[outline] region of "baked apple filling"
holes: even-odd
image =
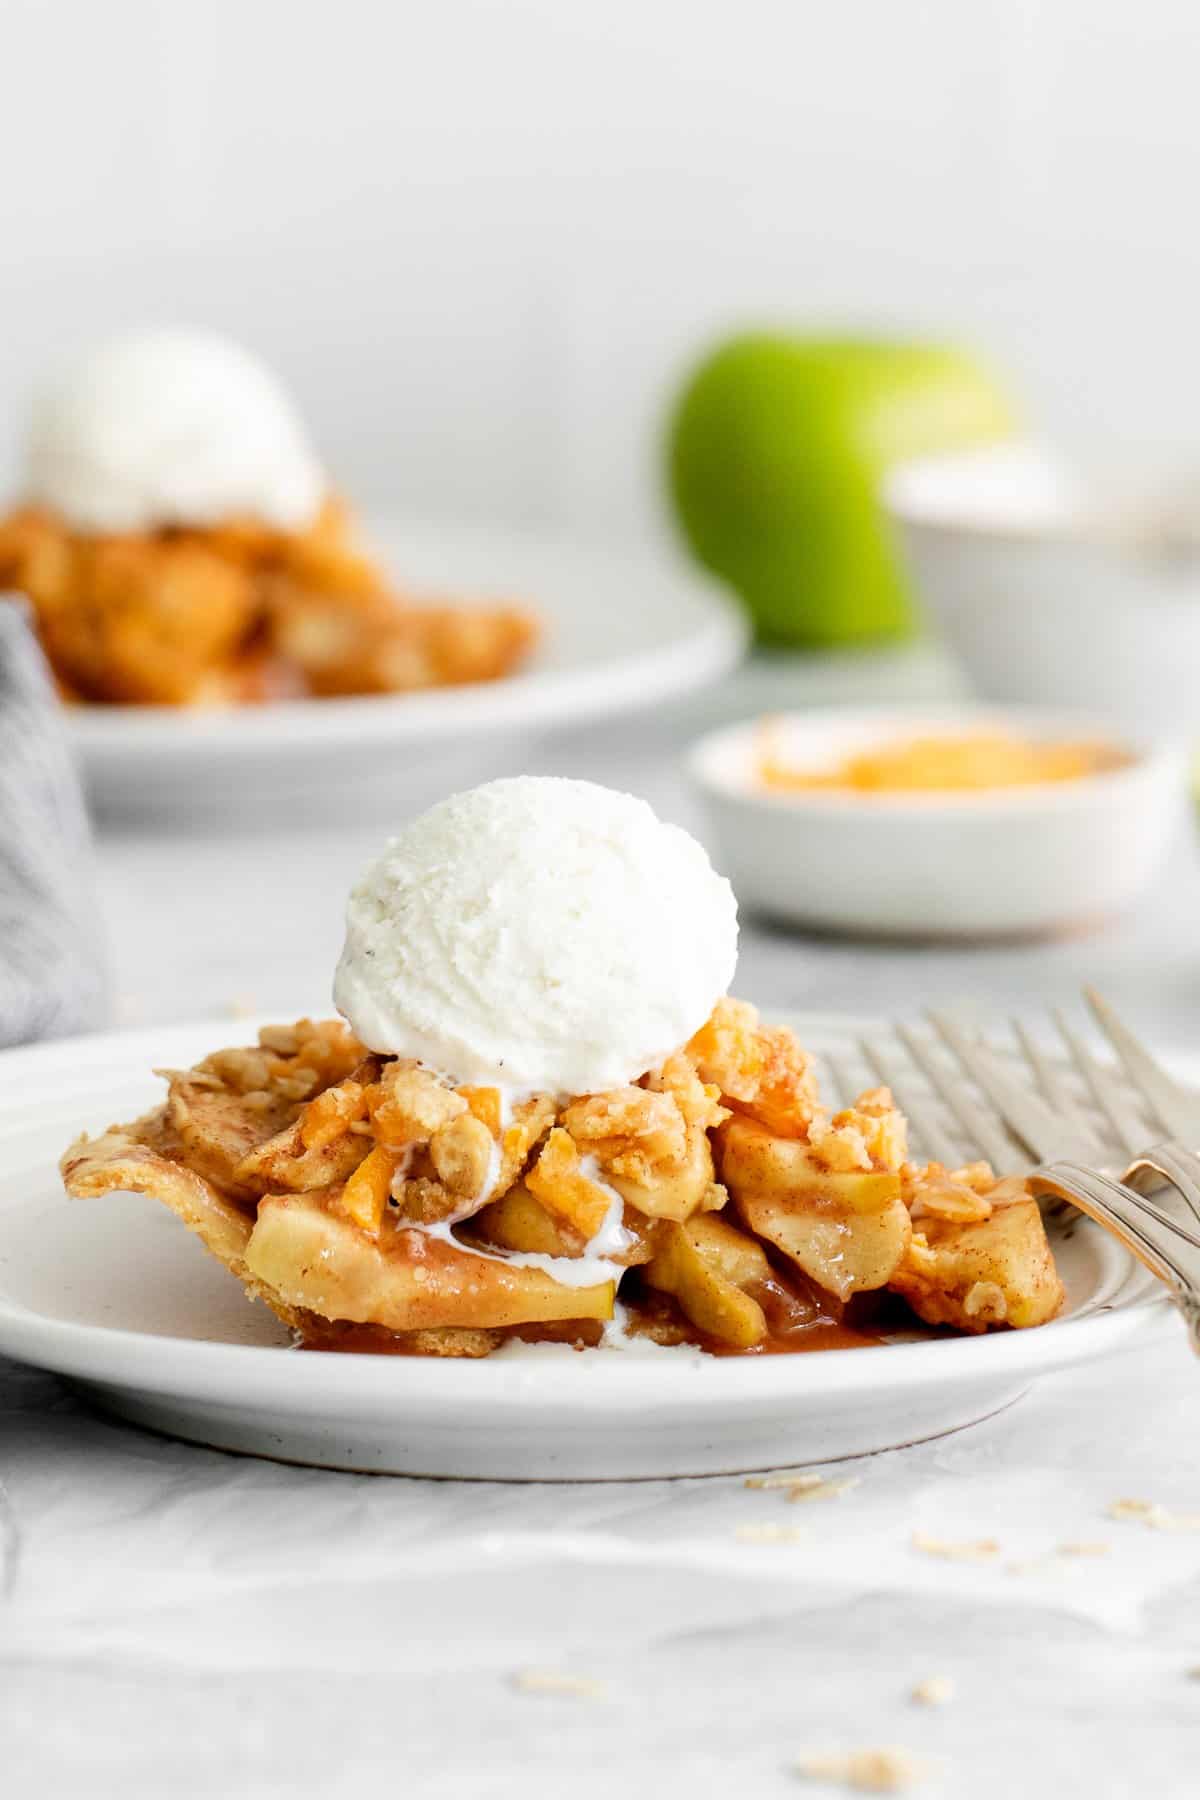
[[[212,527],[171,527],[109,535],[82,532],[46,508],[24,507],[0,518],[0,584],[28,597],[40,639],[65,699],[78,702],[206,707],[297,698],[384,694],[496,680],[524,662],[538,637],[532,614],[519,607],[418,603],[395,592],[382,569],[361,552],[344,506],[330,499],[310,526],[291,531],[243,520]]]
[[[584,1347],[640,1340],[742,1354],[789,1349],[879,1336],[916,1319],[966,1332],[1043,1324],[1059,1310],[1063,1293],[1038,1208],[1020,1179],[997,1179],[983,1163],[952,1171],[908,1160],[905,1123],[886,1088],[865,1092],[851,1108],[831,1112],[821,1104],[812,1063],[788,1028],[763,1024],[752,1006],[725,998],[690,1041],[636,1083],[569,1097],[456,1084],[414,1059],[369,1052],[340,1021],[265,1028],[254,1047],[219,1050],[188,1071],[166,1071],[167,1100],[148,1116],[71,1145],[61,1163],[67,1190],[83,1198],[121,1189],[148,1193],[168,1205],[245,1286],[309,1345],[447,1356],[485,1356],[513,1338],[561,1340]]]

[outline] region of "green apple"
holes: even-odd
[[[1014,419],[999,383],[974,358],[957,350],[924,344],[761,333],[740,336],[715,349],[694,372],[677,403],[669,430],[669,480],[679,519],[696,555],[742,596],[762,640],[782,644],[831,645],[906,634],[914,623],[913,599],[879,500],[882,480],[890,467],[910,458],[995,442],[1013,435]]]

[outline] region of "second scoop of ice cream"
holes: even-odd
[[[27,497],[54,510],[80,531],[109,533],[150,531],[167,525],[212,526],[230,519],[255,519],[285,530],[299,530],[313,521],[326,495],[326,482],[290,398],[268,369],[244,348],[212,332],[162,329],[120,337],[93,350],[43,393],[34,408],[27,447]]]
[[[642,800],[584,781],[527,777],[498,781],[450,798],[412,822],[369,867],[348,902],[346,943],[335,980],[335,1001],[362,1042],[381,1052],[417,1058],[458,1081],[565,1095],[615,1087],[657,1066],[702,1024],[731,981],[737,949],[736,903],[728,883],[714,872],[702,847],[679,827],[662,823]]]

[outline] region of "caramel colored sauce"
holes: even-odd
[[[769,1336],[749,1350],[741,1349],[680,1329],[678,1343],[702,1349],[717,1358],[794,1354],[872,1347],[889,1341],[883,1334],[873,1334],[822,1318],[797,1330]],[[414,1348],[406,1334],[390,1332],[382,1327],[331,1321],[323,1328],[314,1324],[298,1334],[294,1348],[305,1351],[401,1356],[429,1356],[429,1352]],[[503,1334],[537,1342],[560,1342],[588,1349],[596,1336],[595,1321],[581,1321],[574,1327],[564,1324],[540,1331],[535,1327]]]
[[[620,1291],[630,1333],[666,1347],[681,1346],[699,1349],[718,1358],[790,1355],[874,1347],[893,1341],[898,1331],[906,1336],[942,1334],[921,1326],[903,1302],[890,1294],[861,1294],[844,1304],[809,1282],[798,1270],[775,1263],[768,1276],[748,1289],[765,1312],[768,1334],[758,1343],[743,1349],[701,1333],[686,1319],[675,1299],[646,1283],[639,1269],[630,1269]],[[596,1319],[563,1320],[490,1330],[459,1329],[394,1332],[377,1325],[325,1320],[309,1313],[295,1338],[298,1349],[376,1355],[483,1357],[510,1339],[564,1344],[582,1350],[600,1346],[604,1328]],[[427,1249],[437,1252],[443,1247],[433,1242]]]
[[[757,769],[760,784],[776,791],[833,791],[867,793],[984,791],[1077,780],[1127,765],[1133,758],[1114,744],[1086,740],[1038,742],[996,732],[920,737],[884,742],[847,757],[827,768],[804,769],[791,764],[778,744],[771,721],[762,722]]]
[[[710,1343],[704,1346],[717,1355],[779,1355],[862,1348],[877,1346],[888,1341],[882,1334],[872,1334],[827,1320],[820,1320],[800,1330],[779,1336],[770,1335],[750,1351],[736,1351]]]
[[[831,1296],[811,1287],[799,1273],[776,1269],[752,1289],[768,1320],[768,1336],[749,1348],[737,1347],[698,1332],[683,1315],[674,1299],[646,1285],[633,1270],[621,1292],[632,1335],[644,1335],[660,1345],[698,1348],[717,1358],[798,1354],[871,1347],[888,1342],[899,1328],[911,1333],[913,1318],[905,1307],[890,1306],[876,1296],[860,1296],[845,1309]],[[430,1356],[432,1332],[396,1333],[376,1325],[324,1320],[310,1314],[297,1336],[298,1349],[374,1355]],[[443,1354],[480,1357],[512,1337],[531,1342],[563,1343],[581,1350],[599,1346],[603,1328],[597,1320],[551,1321],[492,1331],[446,1331]]]

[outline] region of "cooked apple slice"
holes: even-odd
[[[679,1167],[656,1172],[652,1180],[638,1181],[610,1172],[605,1177],[628,1204],[647,1218],[685,1222],[694,1215],[705,1210],[714,1192],[714,1175],[712,1153],[707,1131],[689,1127],[685,1156]]]
[[[241,1165],[277,1138],[276,1134],[293,1129],[299,1104],[272,1094],[249,1097],[218,1084],[214,1077],[189,1073],[168,1074],[168,1113],[190,1168],[232,1195],[250,1200],[263,1190],[252,1175],[243,1175]]]
[[[503,1249],[566,1257],[578,1255],[585,1240],[563,1220],[555,1218],[523,1183],[517,1183],[500,1198],[485,1207],[471,1219],[471,1229],[486,1241]]]
[[[298,1192],[315,1191],[347,1180],[367,1157],[373,1143],[369,1137],[346,1131],[337,1136],[306,1146],[301,1120],[296,1122],[252,1148],[235,1167],[236,1180],[256,1196],[281,1189]]]
[[[707,1213],[682,1224],[667,1222],[660,1225],[657,1252],[643,1269],[649,1284],[675,1297],[686,1317],[702,1332],[740,1349],[750,1349],[765,1337],[768,1325],[762,1307],[744,1288],[767,1279],[771,1271],[762,1247],[717,1215]]]
[[[889,1283],[927,1323],[950,1325],[969,1332],[981,1332],[997,1324],[1023,1328],[1043,1324],[1060,1310],[1064,1295],[1037,1203],[1029,1200],[999,1207],[988,1220],[961,1226],[931,1218],[921,1220],[905,1256]]]
[[[804,1142],[777,1137],[755,1121],[738,1118],[721,1127],[721,1175],[746,1223],[759,1236],[776,1245],[817,1284],[844,1302],[852,1293],[884,1287],[900,1263],[911,1237],[911,1220],[902,1199],[899,1174],[885,1171],[831,1172],[820,1165]]]
[[[812,1210],[767,1196],[750,1195],[738,1200],[739,1211],[753,1231],[782,1250],[819,1286],[843,1302],[856,1292],[873,1290],[886,1286],[904,1253],[912,1227],[901,1202],[877,1212]]]
[[[378,1324],[397,1332],[445,1326],[501,1327],[563,1319],[609,1319],[613,1313],[614,1282],[578,1288],[566,1286],[540,1270],[509,1265],[387,1220],[379,1242],[372,1242],[351,1221],[334,1210],[336,1190],[327,1195],[272,1195],[260,1202],[256,1222],[244,1255],[249,1273],[295,1308],[305,1308],[326,1318]]]

